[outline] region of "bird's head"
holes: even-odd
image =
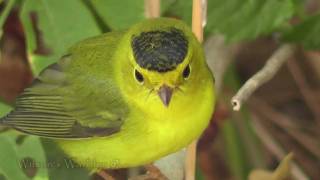
[[[208,70],[203,56],[203,52],[200,44],[186,25],[180,21],[172,19],[161,18],[146,21],[136,25],[127,32],[125,40],[122,46],[123,50],[120,56],[126,56],[128,61],[123,61],[121,64],[123,82],[126,84],[125,88],[127,93],[133,98],[144,101],[148,99],[161,103],[165,107],[169,107],[179,93],[185,96],[199,88],[200,82],[209,78],[205,78],[208,74]]]

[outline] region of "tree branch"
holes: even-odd
[[[240,110],[241,106],[250,96],[255,90],[268,81],[273,78],[275,74],[279,71],[280,67],[284,64],[289,57],[293,55],[295,47],[293,45],[289,44],[284,44],[268,59],[264,67],[247,81],[245,83],[231,100],[233,108],[233,110],[238,111]]]

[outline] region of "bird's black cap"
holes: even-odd
[[[175,28],[171,28],[167,30],[159,30],[144,32],[141,33],[132,37],[131,45],[132,47],[135,60],[141,68],[147,69],[152,71],[163,72],[174,70],[178,64],[182,63],[186,56],[188,51],[188,41],[184,34],[181,30]]]

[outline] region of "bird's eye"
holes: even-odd
[[[143,75],[138,71],[135,69],[135,72],[134,72],[136,80],[140,83],[143,83],[144,79]]]
[[[190,76],[190,65],[187,65],[183,71],[183,72],[182,75],[183,73],[183,78],[186,79]]]

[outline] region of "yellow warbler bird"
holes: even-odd
[[[79,42],[72,47],[57,63],[50,66],[43,71],[30,87],[25,90],[16,100],[16,107],[13,111],[0,121],[0,124],[8,126],[25,133],[54,139],[68,155],[78,163],[91,163],[93,169],[130,167],[150,163],[164,156],[177,151],[186,146],[199,136],[207,126],[213,112],[215,95],[213,77],[206,64],[202,47],[188,27],[182,21],[166,18],[159,18],[146,20],[133,26],[127,30],[111,32]]]

